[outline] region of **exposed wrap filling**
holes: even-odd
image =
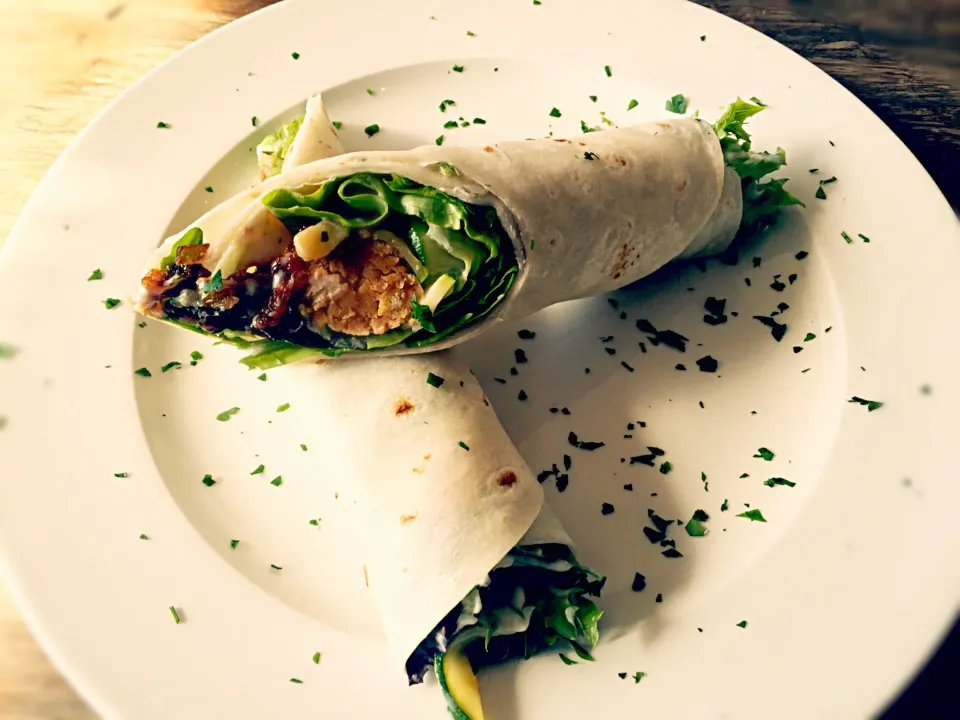
[[[600,640],[597,623],[603,613],[590,598],[599,596],[606,579],[579,564],[570,548],[562,543],[515,547],[489,574],[484,583],[474,588],[459,605],[453,608],[407,660],[406,667],[410,684],[422,682],[426,671],[433,667],[435,658],[455,644],[463,648],[474,670],[511,659],[526,658],[545,650],[572,651],[583,659],[592,660],[589,650]]]
[[[332,355],[404,344],[413,347],[428,345],[484,317],[507,296],[518,270],[515,253],[494,209],[472,205],[402,177],[363,173],[329,180],[302,193],[279,188],[262,197],[271,214],[253,230],[246,230],[215,258],[208,258],[209,249],[199,228],[191,228],[178,239],[160,265],[142,278],[141,304],[147,314],[190,326],[260,351],[258,368],[290,361],[292,351],[304,348]],[[457,172],[449,165],[440,171]]]

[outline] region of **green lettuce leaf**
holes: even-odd
[[[274,134],[267,136],[256,148],[258,161],[263,177],[269,177],[280,173],[283,163],[304,120],[304,115],[283,126]]]
[[[198,245],[203,243],[203,233],[200,228],[194,227],[184,232],[182,236],[174,243],[168,255],[163,258],[160,264],[160,269],[164,270],[176,262],[177,256],[177,251],[182,247]]]

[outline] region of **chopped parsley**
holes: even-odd
[[[144,540],[149,540],[149,537],[145,534],[140,533],[139,539]]]
[[[310,521],[309,519],[309,524],[313,526],[319,526],[319,519],[311,519]]]
[[[692,537],[701,537],[706,535],[708,531],[703,523],[710,519],[708,514],[701,509],[697,509],[689,521],[685,524],[685,529],[688,535]]]
[[[321,659],[321,653],[319,652],[315,652],[312,657],[312,660],[314,664],[319,664]]]
[[[783,478],[775,477],[776,478],[771,478],[763,482],[763,485],[770,487],[781,486],[794,487],[796,483]]]
[[[120,305],[122,301],[116,298],[108,298],[102,301],[107,310],[113,309]]]
[[[201,482],[207,487],[211,487],[217,483],[210,474],[205,474],[203,477]]]
[[[294,60],[298,60],[300,57],[300,53],[298,52],[294,52],[292,53],[292,57]]]
[[[827,198],[826,194],[821,185],[815,192],[815,196],[817,199],[826,200]]]
[[[101,280],[103,277],[103,273],[101,269],[97,268],[98,269],[93,270],[87,280],[92,281]]]
[[[263,473],[265,469],[265,465],[261,464],[250,473],[251,476],[254,475],[262,474]]]
[[[134,374],[144,377],[148,378],[153,377],[151,373],[146,367],[142,367],[134,371]]]
[[[475,33],[469,30],[465,32],[468,37],[474,37],[475,35]]]
[[[218,421],[225,422],[229,420],[232,416],[239,412],[240,408],[238,407],[233,407],[217,415],[216,418]]]
[[[841,236],[847,244],[852,244],[853,240],[850,236],[846,231],[841,231]]]
[[[445,122],[443,127],[446,129],[450,129],[458,127],[458,125],[457,121],[453,120]]]
[[[633,677],[635,684],[639,684],[639,682],[646,676],[645,672],[636,671]]]
[[[808,342],[814,340],[817,336],[813,333],[809,333],[809,331],[804,338],[804,342]]]
[[[568,443],[573,446],[579,449],[589,451],[593,451],[605,446],[605,442],[585,441],[580,440],[576,434],[571,431],[568,435]]]
[[[868,408],[868,413],[878,409],[883,406],[883,402],[869,400],[855,396],[848,400],[849,403],[856,403]]]
[[[746,628],[748,624],[746,620],[744,620],[737,623],[737,627],[744,628]]]
[[[550,116],[556,118],[560,118],[562,115],[561,111],[557,108],[553,107],[549,113]]]
[[[272,480],[271,480],[270,484],[276,487],[278,487],[282,485],[283,481],[282,476],[277,476],[277,477]]]
[[[476,117],[473,119],[473,123],[482,125],[487,123],[488,122],[484,119],[480,117]]]
[[[239,544],[240,540],[232,539],[234,540],[230,540],[230,545],[231,549],[236,549],[236,548]]]
[[[750,520],[756,522],[767,522],[759,509],[751,509],[741,513],[737,514],[737,517],[742,517]]]
[[[308,451],[306,444],[300,444],[300,446],[301,450],[305,452]]]
[[[440,102],[439,108],[441,112],[446,112],[447,108],[456,104],[454,100],[446,99]]]
[[[461,73],[465,70],[464,66],[460,65],[454,65],[452,69],[453,69],[454,72]]]
[[[371,137],[375,135],[380,132],[380,128],[378,124],[372,124],[363,129],[368,137]]]
[[[161,367],[161,372],[165,373],[172,369],[182,367],[181,363],[177,361],[171,361]]]
[[[265,381],[267,380],[267,376],[266,373],[263,373],[256,378],[260,381]]]
[[[729,507],[729,503],[727,499],[726,500],[725,498],[720,507],[720,511],[723,512],[727,511]]]
[[[607,77],[612,77],[612,71],[611,66],[607,65],[605,66],[604,67],[604,71]]]
[[[176,608],[170,605],[169,610],[174,620],[175,624],[181,624],[181,619]]]
[[[332,121],[332,124],[336,130],[340,130],[342,127],[343,123],[340,121]]]
[[[128,478],[130,473],[126,472],[121,472],[119,473],[114,473],[114,477],[119,478]]]
[[[758,449],[757,453],[752,456],[755,458],[760,458],[768,462],[774,459],[775,455],[772,451],[764,447]]]
[[[213,193],[214,191],[213,187],[211,186],[208,186],[204,188],[207,193]]]
[[[863,242],[867,243],[871,242],[869,238],[863,234],[862,233],[858,233],[858,237],[862,239],[864,241]]]
[[[672,469],[672,463],[668,461],[664,461],[661,465],[659,471],[661,474],[665,475],[670,473]]]
[[[443,144],[444,140],[444,135],[440,135],[435,139],[435,143],[439,146]]]
[[[274,564],[270,564],[270,568],[279,571],[281,571],[283,568]]]
[[[367,96],[371,96],[375,95],[375,91],[372,89],[368,88],[367,87],[366,92],[369,95]]]
[[[471,450],[470,449],[468,445],[462,441],[458,441],[458,446],[467,451]]]
[[[303,680],[296,678],[290,678],[290,682],[296,684],[303,684]]]
[[[431,386],[435,388],[440,388],[444,384],[445,380],[443,377],[438,376],[431,372],[429,372],[426,379],[426,383]]]
[[[159,121],[161,122],[158,122],[156,127],[159,129],[169,129],[172,127],[170,124],[163,121]]]
[[[281,413],[286,411],[291,407],[290,403],[284,403],[277,407],[276,412]]]
[[[259,122],[258,118],[254,115],[251,119],[251,123],[253,127],[257,127]]]
[[[768,106],[760,100],[755,96],[752,96],[750,99],[753,103],[762,108]]]
[[[592,102],[596,103],[598,98],[598,96],[594,95],[590,95],[589,98]]]
[[[705,35],[700,36],[700,38],[702,42],[706,40],[707,36]]]
[[[665,109],[676,114],[684,114],[687,110],[687,101],[683,94],[677,94],[665,102]]]
[[[638,101],[635,99],[631,99],[628,104],[627,111],[629,111],[635,108],[639,105]]]

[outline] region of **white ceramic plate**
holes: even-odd
[[[917,161],[867,109],[823,73],[765,37],[709,11],[680,2],[391,2],[341,3],[290,0],[212,34],[155,71],[101,115],[52,169],[19,219],[0,266],[0,341],[17,351],[0,362],[1,541],[5,573],[33,630],[61,669],[103,716],[120,718],[445,717],[436,686],[406,689],[401,673],[388,665],[361,578],[339,549],[336,521],[326,515],[322,431],[307,425],[283,369],[261,382],[237,363],[235,351],[154,323],[141,328],[125,306],[108,311],[100,301],[130,292],[145,256],[161,237],[252,180],[255,142],[309,94],[322,89],[349,148],[408,148],[446,133],[448,142],[473,143],[579,130],[579,119],[596,124],[602,109],[618,124],[663,115],[664,99],[681,92],[711,120],[735,96],[758,96],[771,107],[752,122],[758,147],[787,147],[792,190],[808,202],[736,266],[670,270],[629,292],[552,309],[524,322],[538,337],[523,343],[509,327],[464,350],[534,470],[561,460],[569,430],[608,445],[593,453],[574,451],[569,488],[547,496],[578,543],[581,560],[609,575],[605,637],[592,664],[565,667],[554,655],[484,673],[482,687],[490,718],[625,717],[723,718],[857,718],[878,710],[907,681],[953,617],[960,588],[960,549],[953,516],[960,503],[955,431],[958,296],[939,269],[960,267],[960,235],[955,217]],[[699,507],[711,515],[706,538],[674,531],[683,559],[667,559],[642,534],[649,507],[666,518],[686,519]],[[685,355],[660,346],[641,353],[638,317],[691,338]],[[484,117],[488,124],[444,132],[438,102],[449,97],[466,118]],[[768,315],[783,301],[787,336],[778,344],[753,315]],[[717,327],[702,322],[704,300],[724,297],[729,321]],[[620,461],[662,447],[673,472]],[[700,373],[694,360],[708,354],[721,361],[717,374]],[[530,360],[510,375],[514,349],[522,346]],[[813,199],[818,180],[833,176],[825,201]],[[853,396],[884,402],[877,412],[847,401]],[[233,405],[243,411],[224,424],[214,416]],[[738,516],[749,502],[768,522]],[[644,592],[630,590],[636,571],[647,577]],[[376,121],[383,132],[368,140],[361,128]],[[771,462],[754,456],[762,446],[776,453]],[[205,355],[195,368],[187,363],[193,349]],[[160,366],[174,359],[185,366],[163,373]],[[774,476],[797,484],[766,487]]]

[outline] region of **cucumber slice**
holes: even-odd
[[[431,313],[435,313],[438,306],[454,289],[456,285],[456,281],[452,275],[442,275],[429,286],[419,304],[428,307]]]
[[[463,644],[449,648],[446,653],[435,656],[434,667],[443,694],[454,720],[484,720],[483,712],[477,679],[467,657],[462,651]]]

